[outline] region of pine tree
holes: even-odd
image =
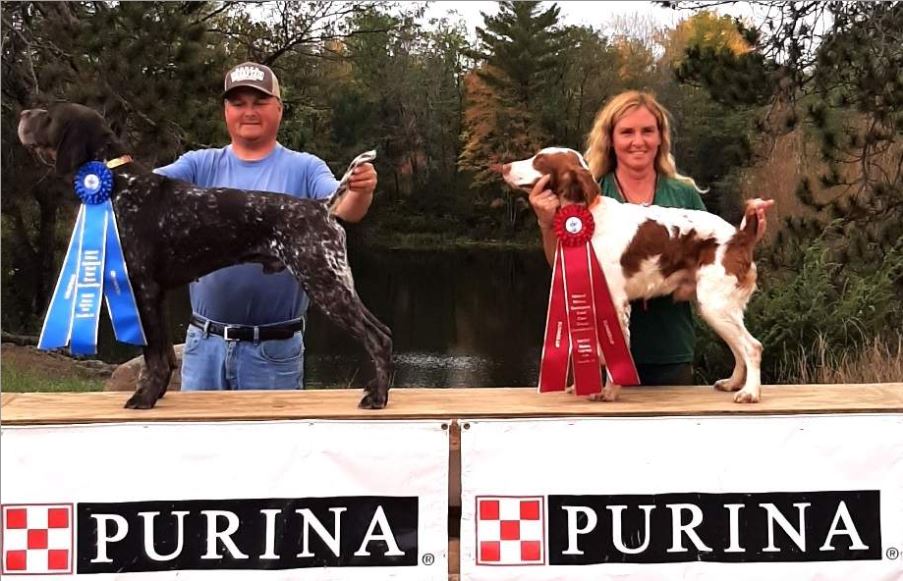
[[[151,166],[171,161],[178,152],[213,140],[218,127],[219,94],[225,62],[219,45],[207,36],[206,24],[219,10],[214,3],[180,3],[24,2],[5,4],[3,23],[3,109],[2,201],[4,252],[3,292],[9,308],[3,310],[4,324],[20,329],[37,325],[36,313],[43,313],[56,280],[57,266],[68,240],[76,202],[70,187],[25,152],[16,138],[17,114],[23,109],[61,101],[80,102],[101,111],[117,135],[132,146],[134,155]]]
[[[479,45],[472,55],[480,64],[467,81],[467,102],[465,112],[465,145],[459,163],[460,169],[474,171],[474,188],[481,189],[500,183],[498,176],[491,168],[495,164],[530,155],[543,145],[547,145],[550,133],[544,122],[544,104],[551,85],[561,74],[560,68],[561,36],[556,30],[560,8],[554,4],[540,12],[539,2],[499,1],[499,13],[494,16],[484,16],[485,27],[476,27]]]
[[[854,260],[862,265],[881,260],[891,254],[903,252],[903,75],[903,2],[759,2],[772,8],[773,13],[758,30],[737,22],[738,28],[755,50],[741,54],[726,50],[688,49],[687,58],[678,71],[679,79],[704,86],[716,100],[734,108],[758,108],[761,113],[758,127],[764,137],[789,132],[803,124],[817,135],[825,170],[815,182],[804,178],[796,190],[801,203],[816,211],[814,217],[793,216],[778,240],[796,248],[800,240],[827,232],[841,261]],[[710,2],[668,2],[679,8],[705,8]]]

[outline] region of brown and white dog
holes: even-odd
[[[591,243],[604,273],[627,340],[631,301],[672,294],[676,300],[694,301],[701,316],[729,346],[736,360],[732,376],[715,382],[715,389],[738,392],[733,399],[739,403],[754,403],[760,400],[760,367],[762,346],[746,329],[743,318],[745,308],[756,287],[756,268],[753,257],[758,222],[756,207],[769,207],[774,201],[750,200],[747,204],[743,220],[738,230],[716,215],[702,211],[621,203],[603,196],[581,154],[566,148],[545,148],[529,159],[504,164],[501,169],[504,180],[512,187],[529,191],[542,176],[550,174],[549,188],[558,195],[562,205],[585,202],[593,217],[595,228]],[[608,402],[616,400],[620,386],[607,384],[600,397]]]

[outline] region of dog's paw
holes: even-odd
[[[588,396],[589,401],[600,401],[613,402],[617,400],[620,388],[614,388],[607,386],[603,387],[602,391],[599,393],[592,394]]]
[[[602,388],[601,397],[603,401],[613,402],[617,400],[620,390],[620,386],[613,386],[609,385]]]
[[[382,409],[386,407],[388,400],[388,392],[375,389],[371,390],[367,390],[364,396],[360,401],[358,407],[364,409]]]
[[[734,401],[737,403],[759,403],[760,397],[758,390],[752,391],[754,390],[741,389],[734,397]]]
[[[731,378],[727,378],[725,379],[717,380],[714,385],[714,388],[717,390],[727,392],[732,392],[740,390],[742,386],[742,382],[733,382]]]
[[[151,409],[155,406],[157,398],[154,397],[145,392],[136,391],[127,401],[124,407],[128,409]]]

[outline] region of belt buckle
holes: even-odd
[[[223,331],[223,337],[224,341],[236,341],[240,340],[236,337],[230,337],[229,334],[230,329],[236,330],[239,328],[230,326],[224,326]]]

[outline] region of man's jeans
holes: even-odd
[[[303,360],[304,348],[302,331],[297,331],[292,338],[256,342],[250,341],[226,341],[220,336],[212,334],[205,335],[203,330],[190,324],[187,331],[181,371],[183,391],[252,389],[298,389],[303,387]]]

